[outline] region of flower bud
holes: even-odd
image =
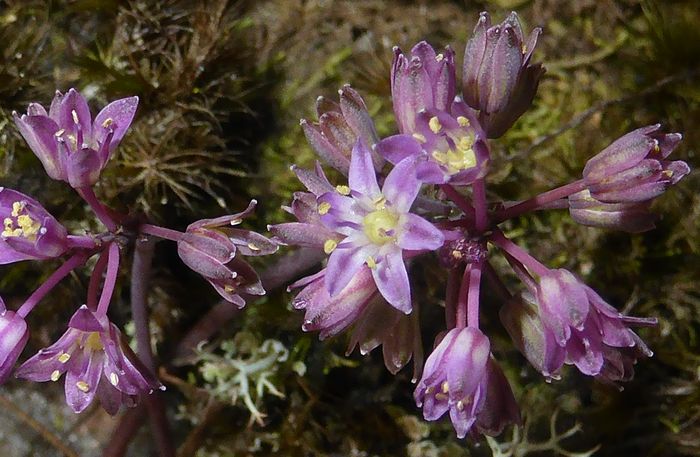
[[[577,223],[588,226],[618,230],[633,233],[638,233],[653,229],[656,216],[649,211],[650,202],[605,203],[594,199],[588,190],[583,190],[568,197],[570,215]]]
[[[463,73],[463,91],[465,102],[473,108],[480,111],[479,119],[489,138],[499,138],[530,107],[544,70],[541,64],[529,64],[541,29],[535,27],[526,42],[517,15],[514,11],[500,24],[492,26],[488,13],[482,12],[471,39],[466,44]]]
[[[0,299],[0,384],[4,383],[9,377],[15,365],[28,340],[29,336],[27,325],[24,319],[11,311],[7,311],[1,297]]]

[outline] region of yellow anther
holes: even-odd
[[[116,387],[119,382],[119,379],[116,373],[112,372],[114,373],[111,373],[109,378],[112,385]]]
[[[60,370],[55,370],[51,373],[50,377],[51,381],[57,382],[61,375],[62,374],[58,371]]]
[[[434,387],[432,386],[430,386],[425,389],[425,394],[427,395],[431,394],[434,390]]]
[[[456,405],[458,410],[461,411],[465,410],[464,409],[464,404],[462,400],[459,400]]]
[[[228,223],[232,226],[238,225],[241,224],[242,220],[240,219],[233,219]]]
[[[327,254],[331,254],[336,248],[338,243],[335,240],[329,239],[327,240],[326,240],[323,246],[324,252]]]
[[[74,149],[77,149],[77,137],[76,139],[75,135],[72,135],[68,134],[67,137],[71,145]]]
[[[375,259],[371,256],[368,256],[366,259],[366,263],[369,268],[372,269],[376,268],[376,263]]]
[[[448,396],[442,393],[438,393],[435,395],[435,399],[439,401],[443,401],[448,399]]]
[[[259,251],[260,249],[257,245],[251,242],[252,243],[248,243],[247,246],[250,250],[255,251]]]
[[[318,212],[320,215],[324,215],[328,213],[331,208],[331,204],[327,202],[323,202],[318,205]]]
[[[470,124],[470,122],[466,117],[462,116],[458,116],[457,119],[458,124],[463,127],[469,126]]]
[[[113,124],[113,120],[112,118],[108,118],[102,123],[102,127],[106,128],[112,125]]]
[[[59,129],[59,130],[55,132],[54,136],[56,137],[60,137],[61,136],[65,133],[65,129]]]
[[[454,258],[457,259],[461,259],[463,256],[462,252],[458,250],[453,250],[451,253]]]
[[[339,194],[346,195],[346,196],[350,194],[351,190],[348,186],[344,185],[339,185],[335,187]]]
[[[436,60],[437,62],[441,62],[444,58],[444,55],[441,53],[440,53],[436,55]]]
[[[23,211],[26,205],[26,203],[18,201],[13,203],[12,208],[11,216],[14,217],[18,217],[21,211],[22,212]]]
[[[90,390],[90,387],[88,383],[84,381],[79,381],[76,383],[76,387],[83,392],[86,393]]]
[[[442,126],[439,120],[436,116],[430,118],[429,122],[429,126],[432,132],[436,134],[439,133],[442,128]]]
[[[100,351],[104,349],[100,336],[98,332],[91,332],[86,339],[84,343],[84,347],[90,350],[95,351]]]
[[[233,293],[235,290],[235,288],[230,285],[225,285],[224,287],[224,291],[227,293]]]
[[[386,209],[386,204],[387,200],[386,199],[383,195],[373,200],[373,202],[376,210],[382,210]]]
[[[673,170],[667,169],[662,172],[662,174],[668,178],[669,178],[673,177],[674,173]]]
[[[61,353],[58,358],[58,361],[63,364],[67,363],[70,360],[71,356],[70,354],[66,353]]]
[[[17,225],[19,226],[21,235],[31,240],[35,239],[37,235],[41,229],[41,224],[37,221],[33,220],[30,216],[26,215],[21,215],[17,217]]]
[[[446,394],[449,392],[449,385],[447,381],[446,381],[442,383],[441,388],[442,392]]]
[[[415,139],[419,142],[421,143],[425,143],[427,141],[425,136],[419,133],[413,133],[412,136]]]
[[[654,142],[654,152],[656,153],[660,152],[660,148],[659,143],[656,139]]]
[[[527,47],[525,43],[524,42],[521,46],[521,51],[523,55],[526,54],[527,50]]]
[[[71,111],[72,118],[75,124],[77,124],[79,123],[79,119],[76,111],[74,110]]]

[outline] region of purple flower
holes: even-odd
[[[577,223],[588,226],[620,230],[632,233],[638,233],[653,229],[655,225],[656,216],[649,210],[650,202],[632,202],[604,203],[593,198],[588,190],[583,190],[568,197],[570,215]]]
[[[488,338],[477,328],[468,327],[451,329],[435,348],[426,361],[423,375],[414,392],[415,403],[423,409],[424,418],[431,421],[436,420],[449,411],[451,421],[459,438],[464,438],[474,425],[479,432],[489,434],[499,434],[507,423],[519,422],[518,409],[508,382],[499,368],[490,357],[490,344]]]
[[[379,292],[391,305],[408,314],[411,309],[410,285],[402,251],[436,250],[443,245],[444,237],[440,230],[424,219],[408,211],[420,191],[420,182],[416,179],[414,162],[410,157],[396,165],[387,176],[381,190],[378,185],[369,150],[359,139],[354,148],[349,173],[349,187],[325,193],[318,198],[318,212],[324,225],[344,237],[338,244],[331,240],[325,247],[330,254],[325,282],[331,297],[341,292],[365,265],[369,267]]]
[[[68,329],[61,338],[49,347],[41,350],[17,369],[17,376],[37,382],[56,381],[65,373],[65,389],[66,401],[73,411],[79,413],[86,409],[96,396],[108,414],[115,414],[123,403],[133,407],[139,395],[165,388],[142,365],[121,337],[119,330],[104,316],[98,316],[83,305],[71,318]]]
[[[179,256],[188,267],[205,277],[223,298],[241,308],[245,305],[245,299],[239,294],[264,295],[265,291],[255,270],[246,262],[236,257],[237,253],[247,256],[267,255],[277,251],[278,247],[276,243],[253,231],[233,228],[253,212],[257,201],[253,200],[245,211],[237,214],[197,221],[188,226],[186,232],[177,243]]]
[[[325,281],[327,274],[327,269],[298,281],[289,286],[289,290],[304,287],[291,302],[295,309],[305,309],[305,315],[302,330],[307,331],[320,331],[319,338],[324,339],[336,335],[356,321],[373,301],[380,298],[368,267],[362,267],[351,280],[338,294],[331,296],[326,288]]]
[[[428,110],[447,111],[455,96],[456,79],[455,74],[454,53],[448,46],[442,54],[437,54],[427,42],[423,41],[413,47],[409,56],[405,56],[398,47],[394,47],[394,57],[391,76],[391,87],[393,106],[400,132],[410,134],[416,132],[417,126],[417,116],[419,112]]]
[[[648,201],[662,194],[667,188],[681,180],[691,170],[684,161],[670,161],[666,159],[683,138],[679,133],[664,134],[659,131],[661,125],[657,124],[635,130],[621,137],[588,161],[583,172],[583,177],[592,197],[604,203],[632,203]]]
[[[608,370],[617,363],[618,356],[610,355],[615,351],[622,350],[626,358],[636,355],[633,360],[642,355],[651,356],[651,352],[637,335],[630,329],[629,325],[651,326],[656,324],[656,320],[649,318],[636,318],[623,315],[607,303],[592,289],[580,281],[571,273],[563,269],[549,271],[541,276],[537,290],[537,302],[539,306],[539,314],[546,331],[551,332],[551,336],[566,352],[566,363],[575,365],[582,373],[592,376],[614,377],[605,373],[603,367],[608,360]]]
[[[394,375],[400,370],[415,356],[413,378],[414,382],[418,380],[422,366],[422,348],[417,318],[414,313],[407,315],[397,310],[380,297],[376,297],[362,313],[357,322],[351,336],[346,355],[350,354],[357,345],[361,354],[365,355],[381,345],[385,367]]]
[[[3,229],[0,235],[0,264],[6,264],[31,259],[37,260],[54,258],[62,255],[70,246],[66,229],[37,202],[33,199],[15,190],[0,187],[0,218],[3,222]]]
[[[347,84],[339,91],[340,97],[340,104],[336,103],[324,97],[319,97],[316,104],[318,117],[318,123],[311,123],[304,119],[300,122],[309,143],[321,159],[332,167],[347,175],[349,169],[351,152],[354,144],[358,139],[362,139],[367,145],[372,146],[378,141],[378,136],[373,122],[368,112],[364,101],[360,95]],[[378,171],[384,162],[378,155],[373,155],[373,163]]]
[[[514,299],[502,306],[499,312],[500,319],[516,346],[532,365],[548,379],[560,379],[559,371],[565,360],[565,350],[557,342],[552,332],[545,328],[539,314],[535,298],[527,292],[522,295],[520,300]]]
[[[7,310],[1,297],[0,300],[0,384],[4,383],[9,377],[13,369],[16,362],[27,343],[29,336],[28,328],[24,318],[11,311]]]
[[[29,104],[26,115],[13,114],[16,125],[32,150],[42,163],[48,175],[53,179],[67,181],[74,189],[93,185],[98,179],[101,172],[132,122],[138,103],[138,97],[130,97],[114,101],[108,105],[92,120],[87,101],[74,89],[70,89],[67,94],[56,93],[48,112],[38,103]]]
[[[501,24],[492,27],[488,13],[482,12],[471,39],[466,44],[463,73],[463,93],[465,102],[474,109],[479,110],[480,123],[490,138],[497,138],[503,135],[530,106],[544,70],[540,64],[531,64],[530,60],[542,29],[534,28],[526,42],[516,13],[512,12]]]
[[[376,147],[380,154],[392,163],[396,164],[409,157],[416,161],[416,177],[422,182],[434,184],[448,183],[462,185],[470,184],[486,174],[489,157],[488,148],[484,140],[485,136],[470,109],[462,101],[455,101],[452,105],[451,114],[444,111],[429,110],[418,113],[415,119],[415,128],[413,134],[400,134],[389,137],[379,142]]]

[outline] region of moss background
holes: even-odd
[[[546,384],[508,342],[496,319],[497,301],[485,290],[485,321],[498,358],[502,361],[522,407],[526,428],[487,442],[457,441],[448,422],[423,423],[411,397],[410,368],[393,377],[384,370],[380,354],[346,356],[343,337],[323,343],[299,330],[302,316],[288,307],[290,295],[280,290],[221,321],[214,338],[194,356],[183,358],[178,344],[201,318],[217,308],[217,296],[202,279],[182,266],[170,245],[159,246],[152,295],[153,343],[164,366],[161,375],[169,388],[164,398],[181,456],[546,456],[700,456],[700,172],[700,83],[700,6],[697,0],[505,0],[477,1],[321,0],[215,1],[1,0],[0,13],[0,184],[35,196],[73,231],[100,228],[68,187],[47,178],[15,128],[10,114],[35,100],[47,105],[56,89],[79,88],[95,110],[109,100],[133,94],[142,98],[136,120],[96,191],[113,206],[144,212],[163,225],[181,229],[195,219],[241,210],[253,196],[261,202],[255,218],[248,223],[259,229],[287,219],[279,208],[299,186],[288,167],[292,163],[310,165],[314,159],[297,123],[300,117],[311,117],[316,96],[334,97],[341,84],[352,83],[364,96],[383,136],[394,132],[389,94],[391,47],[397,44],[405,50],[422,38],[439,48],[450,43],[459,57],[481,10],[488,10],[496,22],[515,9],[528,30],[539,24],[546,30],[534,56],[548,67],[533,107],[505,137],[491,144],[495,161],[488,183],[493,198],[521,199],[578,177],[587,158],[629,130],[658,121],[686,138],[673,155],[688,162],[694,170],[681,184],[654,203],[662,217],[655,231],[634,236],[578,226],[562,211],[521,218],[507,227],[510,235],[548,265],[573,269],[613,304],[631,314],[658,316],[661,325],[641,333],[657,355],[639,364],[636,378],[621,393],[567,369],[561,382]],[[110,418],[96,407],[76,417],[63,405],[61,384],[37,385],[13,381],[0,389],[0,453],[11,456],[98,455],[107,443],[124,437],[124,417]],[[30,318],[32,336],[25,357],[56,339],[85,292],[87,272],[74,273]],[[0,268],[0,291],[12,309],[57,265],[26,263]],[[417,283],[424,296],[423,339],[428,343],[439,329],[442,272],[426,268]],[[240,380],[245,366],[274,354],[265,370],[246,374],[252,382],[268,379],[283,398],[268,390],[249,398],[266,415],[263,426],[251,422]],[[128,286],[125,279],[110,313],[129,332]],[[153,452],[147,425],[140,430],[127,455],[142,456]]]

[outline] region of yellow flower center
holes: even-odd
[[[11,217],[6,217],[3,221],[3,230],[1,234],[4,237],[22,237],[31,241],[35,241],[42,228],[41,222],[35,220],[25,212],[26,202],[13,202],[13,208],[11,213]]]
[[[92,351],[100,351],[104,349],[99,333],[95,332],[91,332],[84,342],[84,347]]]
[[[398,223],[398,216],[392,211],[388,209],[379,209],[366,215],[363,220],[363,229],[368,238],[375,244],[383,244],[395,240],[395,229]]]
[[[450,174],[453,174],[475,167],[477,162],[475,153],[473,149],[474,141],[474,137],[470,135],[465,135],[455,142],[455,147],[445,152],[437,150],[433,151],[432,156],[436,161],[445,166]]]

